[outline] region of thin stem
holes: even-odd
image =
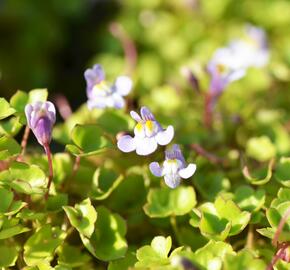
[[[179,245],[180,244],[181,246],[182,242],[179,236],[178,229],[177,225],[176,218],[175,216],[171,216],[170,218],[170,222],[174,232],[176,238]]]
[[[248,230],[246,245],[247,248],[251,249],[253,248],[254,238],[253,224],[250,224]]]
[[[73,170],[72,177],[76,177],[75,176],[80,166],[81,157],[79,156],[78,155],[75,159],[74,165],[73,166]]]
[[[275,265],[278,260],[283,258],[284,256],[284,254],[286,250],[289,246],[289,243],[283,243],[282,242],[281,247],[277,252],[271,262],[267,267],[266,270],[273,270],[274,265]]]
[[[52,157],[49,145],[48,144],[44,144],[44,148],[47,156],[49,169],[49,174],[48,178],[47,191],[45,195],[46,200],[47,199],[49,194],[50,187],[53,179],[53,166]]]
[[[212,127],[213,115],[212,100],[212,96],[210,92],[209,92],[205,94],[204,115],[204,124],[206,128],[211,129]]]
[[[129,74],[133,73],[132,72],[135,68],[137,61],[137,52],[136,47],[133,41],[128,35],[123,28],[121,24],[115,22],[110,24],[109,29],[113,36],[119,40],[122,45],[124,51],[125,57],[127,64],[127,69]]]
[[[190,147],[193,150],[199,155],[200,155],[204,157],[210,161],[211,163],[216,164],[221,164],[226,165],[227,161],[224,159],[216,156],[207,151],[201,146],[198,144],[191,144]]]
[[[66,120],[71,116],[72,112],[71,106],[70,105],[67,99],[64,95],[60,94],[57,94],[54,99],[56,105],[61,116],[64,120]]]
[[[278,242],[279,236],[281,233],[285,224],[286,223],[288,218],[290,215],[290,207],[289,207],[284,215],[280,221],[277,229],[273,238],[272,243],[275,246],[277,246]]]
[[[30,127],[27,125],[26,125],[23,136],[21,143],[21,154],[18,156],[17,161],[21,161],[25,153],[28,140],[30,132]]]

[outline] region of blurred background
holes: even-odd
[[[96,63],[102,64],[111,80],[120,73],[128,73],[134,78],[134,97],[141,97],[144,102],[151,99],[159,100],[158,106],[165,106],[167,101],[162,101],[164,94],[172,100],[171,88],[177,90],[190,88],[180,71],[182,67],[187,66],[200,78],[203,88],[207,88],[207,79],[203,83],[204,67],[216,48],[224,46],[232,39],[240,36],[246,23],[251,23],[265,29],[268,35],[271,52],[270,77],[264,73],[254,72],[252,76],[255,89],[268,87],[270,78],[277,77],[286,91],[289,87],[290,47],[290,1],[280,0],[246,0],[242,1],[230,0],[122,0],[53,0],[45,1],[23,0],[0,0],[0,95],[9,98],[18,89],[26,91],[35,88],[48,88],[50,93],[61,93],[65,95],[74,108],[86,101],[85,86],[83,75],[84,70]],[[253,85],[253,81],[250,76],[249,85]]]

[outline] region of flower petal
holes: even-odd
[[[157,143],[154,137],[149,138],[147,137],[143,138],[135,138],[136,140],[136,153],[139,155],[148,155],[154,152],[157,148]]]
[[[119,76],[116,80],[114,86],[115,84],[116,92],[122,96],[125,96],[129,94],[132,88],[132,84],[133,84],[131,79],[127,76]]]
[[[125,106],[125,102],[123,97],[119,94],[118,93],[114,93],[111,97],[107,97],[111,99],[112,99],[113,104],[109,107],[115,107],[113,108],[119,109],[123,108]]]
[[[179,171],[178,173],[181,178],[186,179],[190,178],[195,172],[196,170],[196,164],[194,164],[190,163],[187,167],[180,170]]]
[[[164,178],[166,185],[173,189],[174,188],[176,188],[180,183],[181,179],[179,175],[175,174],[168,174],[164,176]]]
[[[160,177],[162,176],[162,172],[163,170],[160,166],[158,162],[152,162],[151,164],[150,162],[149,168],[152,174],[156,176],[156,177]]]
[[[140,114],[141,112],[141,116],[145,121],[147,120],[151,120],[155,121],[155,118],[151,111],[146,107],[144,105],[142,108],[141,106]]]
[[[33,106],[31,104],[27,104],[25,107],[25,114],[27,119],[27,123],[30,128],[31,128],[32,124],[31,126],[31,120],[32,116],[31,115],[33,110]]]
[[[138,113],[134,111],[131,111],[130,114],[133,119],[138,122],[142,121],[142,120]]]
[[[117,143],[117,147],[123,152],[130,152],[135,150],[136,148],[136,144],[135,139],[128,135],[124,135],[119,139]]]
[[[156,141],[157,141],[159,145],[166,145],[170,143],[174,136],[174,130],[173,126],[169,125],[171,126],[168,126],[166,130],[160,131],[157,133],[156,137]]]
[[[102,109],[106,107],[106,97],[99,97],[94,99],[90,99],[87,101],[87,105],[90,110],[95,109],[93,108]]]
[[[101,65],[97,64],[95,65],[94,65],[92,69],[87,69],[84,74],[85,80],[86,78],[87,86],[88,88],[92,87],[96,84],[99,83],[105,79],[105,76],[104,71]]]

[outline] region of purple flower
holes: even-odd
[[[192,163],[187,165],[184,158],[178,145],[174,144],[171,150],[165,151],[165,161],[163,162],[163,166],[160,166],[158,162],[154,162],[150,163],[149,167],[152,174],[158,177],[164,177],[165,182],[168,187],[172,188],[176,188],[180,184],[181,178],[186,179],[190,178],[194,174],[196,170],[196,165]]]
[[[37,102],[33,104],[27,104],[25,108],[25,112],[28,126],[30,127],[38,141],[42,146],[46,146],[50,143],[51,139],[52,128],[55,122],[56,118],[56,112],[53,103],[46,101],[48,102]]]
[[[241,68],[236,61],[237,52],[230,48],[219,48],[215,53],[212,59],[208,64],[207,69],[211,76],[210,89],[211,93],[215,96],[219,96],[223,91],[228,84],[245,76],[246,72],[245,68]]]
[[[138,122],[134,129],[134,137],[127,135],[121,137],[118,141],[117,145],[120,150],[124,152],[130,152],[136,150],[137,155],[148,155],[152,153],[156,150],[158,145],[167,145],[173,138],[174,134],[174,130],[173,126],[169,126],[164,130],[161,126],[156,120],[154,116],[151,112],[147,107],[142,107],[140,111],[141,116],[134,111],[130,112],[132,118]]]
[[[249,24],[245,28],[245,38],[241,39],[237,39],[232,41],[229,46],[232,50],[236,52],[237,56],[236,59],[236,63],[245,68],[252,67],[263,67],[268,63],[270,55],[268,46],[267,37],[265,31],[262,29]]]
[[[108,83],[105,79],[105,75],[104,71],[100,65],[95,64],[92,69],[87,69],[84,74],[86,80],[87,86],[86,90],[87,94],[88,100],[87,104],[89,109],[97,108],[101,109],[109,107],[110,108],[114,108],[119,109],[125,107],[125,102],[123,96],[128,95],[132,88],[132,81],[129,77],[125,76],[121,76],[117,77],[117,78],[113,84]]]

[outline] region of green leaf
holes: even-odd
[[[34,165],[29,165],[25,163],[19,162],[13,162],[8,170],[0,173],[0,181],[2,181],[18,192],[28,194],[40,194],[45,192],[46,186],[46,175],[38,166]]]
[[[95,209],[91,204],[91,202],[89,198],[87,198],[79,204],[76,204],[75,207],[65,206],[63,208],[71,223],[73,227],[74,227],[78,230],[80,234],[82,234],[86,237],[90,238],[95,228],[95,223],[97,219],[97,214]]]
[[[145,213],[152,218],[153,217],[166,217],[172,215],[178,216],[180,215],[184,215],[190,212],[196,204],[196,197],[194,189],[191,187],[185,187],[181,186],[175,189],[170,189],[166,187],[165,188],[153,189],[150,190],[147,197],[147,202],[144,208]]]
[[[276,167],[275,172],[275,179],[281,184],[285,186],[290,188],[290,158],[288,157],[282,157],[279,161]]]
[[[265,194],[265,190],[261,189],[259,189],[255,191],[252,187],[244,185],[240,185],[236,190],[234,196],[234,200],[241,209],[244,210],[252,212],[253,211],[255,212],[262,208],[265,202],[266,197]]]
[[[59,264],[66,267],[72,267],[72,268],[76,267],[80,267],[86,265],[90,260],[90,256],[89,256],[86,254],[81,252],[79,247],[73,246],[67,245],[69,244],[65,244],[61,246],[60,246],[57,251],[58,255],[58,264]]]
[[[201,214],[200,225],[199,227],[202,234],[208,238],[216,240],[224,240],[228,236],[230,236],[238,234],[246,227],[250,220],[250,213],[245,211],[242,212],[238,207],[233,201],[229,199],[225,199],[221,196],[218,196],[214,203],[205,203],[199,207]]]
[[[11,106],[19,113],[24,113],[25,107],[29,100],[29,95],[25,92],[19,90],[11,97],[10,102]]]
[[[276,228],[269,227],[265,228],[257,229],[257,232],[264,236],[268,238],[273,239],[277,229]],[[279,233],[278,241],[281,242],[285,242],[290,241],[290,232],[285,231],[281,231],[280,235]]]
[[[112,145],[108,139],[104,136],[104,132],[102,130],[98,125],[94,125],[90,124],[91,125],[76,125],[71,132],[71,136],[72,140],[75,145],[66,145],[66,149],[74,155],[79,156],[84,156],[97,155],[109,149]]]
[[[93,177],[93,182],[91,194],[91,197],[96,200],[103,200],[107,198],[119,185],[124,179],[123,175],[118,176],[111,170],[103,168],[98,168],[95,172],[94,176]]]
[[[262,270],[266,269],[266,265],[264,261],[255,257],[253,253],[249,250],[245,249],[236,254],[238,255],[227,254],[224,259],[224,269],[227,270],[238,270],[245,269],[258,270]]]
[[[270,181],[270,180],[272,176],[272,172],[274,163],[274,159],[273,159],[269,161],[266,173],[265,174],[264,169],[258,171],[255,173],[259,175],[257,176],[253,176],[251,175],[247,166],[244,167],[242,172],[244,176],[248,182],[254,185],[263,185]],[[261,172],[262,174],[264,176],[261,176]]]
[[[109,263],[108,270],[125,270],[132,269],[136,262],[136,257],[134,253],[132,252],[127,252],[125,257],[123,258],[112,261]]]
[[[0,161],[12,157],[17,156],[19,153],[20,155],[21,148],[19,144],[13,138],[5,136],[1,136],[3,137],[0,137]]]
[[[0,120],[1,120],[8,117],[16,112],[15,111],[14,109],[10,107],[10,105],[4,98],[0,98]]]
[[[68,204],[68,195],[63,193],[59,193],[54,196],[50,196],[47,201],[46,204],[46,210],[54,212],[61,211],[63,207],[64,206]]]
[[[40,101],[40,102],[44,102],[46,101],[48,96],[48,92],[47,89],[34,89],[30,91],[29,91],[28,95],[29,95],[28,103],[34,103]]]
[[[21,209],[23,210],[17,214],[16,217],[24,220],[43,220],[46,216],[46,214],[44,213],[39,212],[35,212],[27,208],[23,208],[25,209]]]
[[[36,231],[26,242],[24,246],[24,260],[27,265],[31,266],[37,264],[41,262],[49,262],[53,259],[55,251],[62,243],[65,235],[59,228],[52,228],[51,225],[45,225]]]
[[[204,269],[216,270],[220,270],[222,269],[222,265],[226,256],[231,254],[235,254],[235,253],[230,245],[226,243],[212,240],[210,240],[205,246],[199,249],[195,252],[193,257],[193,261],[200,265],[204,267]]]
[[[10,137],[16,136],[21,129],[23,125],[22,124],[19,117],[11,117],[7,120],[1,121],[0,124],[0,136],[5,135],[5,136]]]
[[[117,214],[113,214],[106,208],[101,206],[97,208],[98,217],[95,226],[95,230],[91,237],[88,238],[81,234],[81,238],[84,245],[90,252],[93,255],[97,258],[103,261],[108,261],[117,259],[122,257],[125,255],[127,248],[127,243],[124,237],[126,233],[126,224],[124,220]]]
[[[17,247],[13,246],[7,246],[9,245],[3,246],[5,245],[0,245],[0,255],[1,253],[0,260],[0,267],[10,267],[15,265],[18,256],[18,252]]]
[[[262,136],[260,137],[254,137],[249,139],[246,146],[246,152],[248,156],[253,158],[261,162],[267,161],[275,157],[276,153],[276,151],[275,147],[271,141],[267,136]]]
[[[20,224],[19,223],[19,219],[14,219],[16,218],[10,219],[9,219],[2,217],[1,219],[3,223],[0,232],[0,240],[2,239],[6,239],[22,233],[29,231],[30,229],[25,227]]]
[[[154,237],[152,241],[150,246],[148,245],[144,246],[137,250],[136,256],[138,260],[138,262],[134,265],[137,267],[151,267],[165,265],[170,263],[168,256],[170,249],[171,249],[172,241],[170,236],[166,238],[162,236],[156,236],[158,237]]]

